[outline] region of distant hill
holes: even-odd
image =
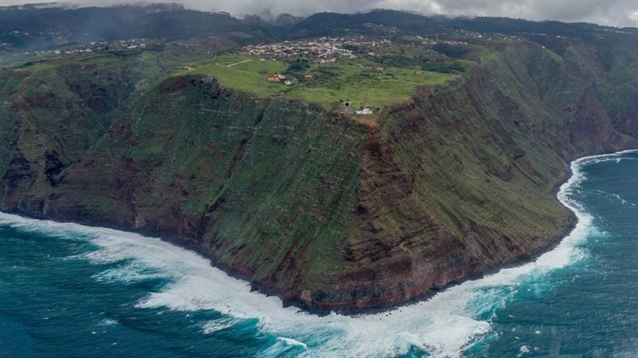
[[[239,31],[259,31],[260,29],[239,20],[227,14],[212,13],[189,10],[179,6],[154,4],[145,6],[137,6],[127,5],[104,8],[91,7],[72,9],[57,7],[40,8],[36,7],[12,7],[0,8],[0,43],[6,43],[15,49],[30,49],[48,48],[67,43],[95,41],[107,41],[131,38],[164,38],[171,39],[186,38]]]
[[[402,34],[409,33],[421,35],[426,35],[461,30],[485,33],[498,33],[508,35],[520,35],[543,34],[553,36],[561,36],[586,40],[594,40],[598,34],[638,34],[638,28],[615,28],[586,23],[566,23],[555,21],[531,21],[527,20],[495,17],[475,17],[477,18],[436,16],[429,17],[408,12],[392,10],[376,10],[361,14],[319,13],[311,16],[290,28],[290,38],[318,36],[337,36],[355,32],[360,33],[379,33],[380,27],[390,34]]]
[[[539,22],[516,19],[488,17],[468,18],[451,18],[443,16],[424,16],[409,12],[390,10],[379,10],[358,14],[318,13],[304,19],[288,14],[282,14],[273,19],[263,19],[256,15],[240,20],[226,13],[214,13],[190,10],[179,5],[153,4],[143,6],[135,5],[126,5],[111,7],[66,8],[58,6],[22,6],[0,7],[0,43],[3,47],[21,51],[28,50],[48,49],[65,44],[82,43],[93,41],[108,41],[132,38],[151,38],[180,39],[241,32],[254,34],[258,33],[262,39],[276,40],[357,34],[385,36],[452,34],[459,31],[469,31],[483,33],[495,33],[524,37],[552,48],[552,39],[544,39],[539,36],[559,36],[593,42],[603,36],[607,38],[638,34],[638,28],[614,28],[585,23],[575,23],[571,24],[554,21]]]
[[[375,34],[384,34],[391,35],[397,31],[425,34],[438,32],[445,26],[438,21],[432,18],[410,13],[390,10],[376,10],[371,12],[363,14],[353,14],[319,13],[311,16],[291,28],[289,37],[294,38],[320,36],[340,36],[352,33]]]

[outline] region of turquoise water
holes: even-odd
[[[571,163],[574,175],[561,189],[558,197],[578,214],[579,222],[575,230],[554,249],[533,262],[451,288],[427,301],[381,314],[356,317],[308,315],[293,308],[282,308],[279,299],[251,292],[248,283],[231,278],[211,266],[205,258],[155,239],[113,230],[39,221],[0,213],[0,357],[46,357],[81,356],[226,357],[230,356],[289,357],[305,356],[316,357],[540,357],[638,357],[638,152],[624,152],[587,158]]]

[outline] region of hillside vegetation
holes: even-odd
[[[229,53],[230,38],[216,39],[214,52],[204,46],[212,38],[166,43],[164,48],[108,50],[42,58],[18,57],[0,70],[0,210],[26,215],[120,228],[155,235],[197,250],[211,258],[215,265],[249,281],[260,291],[281,296],[285,304],[294,304],[316,312],[354,312],[396,305],[427,296],[448,285],[533,256],[555,243],[574,225],[574,217],[552,194],[569,173],[568,161],[580,156],[638,147],[638,90],[637,53],[626,49],[638,43],[633,34],[600,32],[591,39],[543,36],[544,42],[511,35],[472,35],[439,41],[466,41],[463,49],[438,46],[427,56],[413,44],[415,32],[394,40],[398,49],[366,61],[384,65],[388,77],[366,82],[357,80],[364,72],[358,62],[329,64],[338,75],[322,77],[322,64],[310,63],[300,74],[313,74],[312,80],[289,87],[264,81],[273,72],[286,71],[291,63],[251,61],[228,67],[249,58],[238,48]],[[369,121],[331,106],[343,100],[362,101],[365,94],[379,109]],[[394,13],[375,25],[388,26],[404,18]],[[405,15],[412,22],[435,20]],[[303,21],[292,26],[302,32]]]

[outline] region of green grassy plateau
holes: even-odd
[[[192,64],[172,74],[178,76],[195,73],[213,76],[225,87],[253,93],[265,97],[284,97],[304,100],[310,102],[321,103],[332,109],[340,108],[343,102],[348,101],[361,107],[367,94],[367,106],[378,109],[408,100],[417,86],[424,85],[440,85],[455,79],[451,75],[421,70],[413,68],[385,67],[379,70],[382,65],[363,61],[345,60],[325,65],[313,64],[304,71],[287,76],[293,78],[295,82],[290,86],[280,83],[270,83],[266,80],[278,73],[286,74],[287,64],[280,61],[270,61],[260,62],[258,57],[227,54],[220,56],[214,61],[207,61]],[[304,78],[310,74],[313,78]],[[358,66],[365,62],[365,67]],[[420,75],[414,75],[417,70]]]

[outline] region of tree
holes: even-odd
[[[301,72],[305,70],[310,67],[307,60],[303,59],[297,59],[297,60],[289,64],[287,71],[288,72]]]

